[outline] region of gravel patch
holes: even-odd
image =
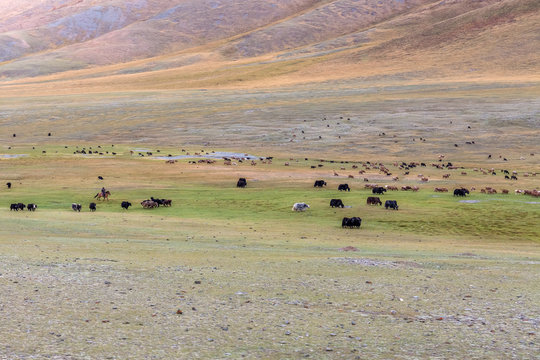
[[[423,266],[418,263],[410,261],[394,261],[380,260],[364,258],[334,258],[333,260],[338,262],[347,264],[364,266],[369,267],[374,267],[397,268],[402,268],[407,267],[420,268]]]

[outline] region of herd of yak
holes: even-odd
[[[168,199],[160,199],[152,197],[149,199],[144,200],[141,202],[141,206],[146,209],[150,209],[155,208],[160,206],[169,207],[172,205],[172,200]],[[72,210],[77,211],[75,212],[80,212],[82,208],[82,205],[77,203],[72,203]],[[129,201],[122,201],[121,207],[126,210],[132,205]],[[91,212],[96,211],[96,203],[93,202],[89,204],[89,208]]]
[[[359,217],[351,217],[353,218],[344,217],[342,220],[342,228],[360,228],[362,219]],[[311,207],[307,203],[295,203],[292,208],[293,211],[304,211]],[[345,206],[341,199],[330,199],[330,207],[335,208],[344,208]],[[385,200],[385,208],[388,209],[398,210],[399,208],[396,200]],[[366,202],[369,205],[382,205],[382,202],[379,197],[369,196]],[[385,187],[373,186],[371,188],[373,194],[382,194],[388,190]],[[315,180],[314,187],[322,188],[328,184],[323,180]],[[349,191],[351,190],[348,184],[339,184],[338,189],[340,191]],[[245,187],[246,183],[245,179],[241,178],[236,187]]]
[[[168,199],[159,199],[152,197],[149,199],[141,201],[141,206],[146,209],[156,208],[160,206],[169,207],[172,205],[172,200]],[[10,211],[24,211],[25,207],[29,211],[34,211],[37,209],[37,205],[31,203],[27,205],[23,203],[14,203],[10,205]],[[78,203],[72,203],[71,206],[72,210],[79,213],[82,209],[82,205]],[[89,205],[89,211],[93,212],[97,210],[97,204],[92,201]],[[126,210],[133,204],[127,201],[122,201],[121,207]]]
[[[160,199],[152,197],[141,202],[141,206],[146,209],[156,208],[160,206],[168,207],[172,205],[172,200],[168,199]],[[342,228],[360,228],[362,219],[359,217],[343,217],[342,222]],[[371,189],[374,195],[382,195],[388,190],[398,190],[397,186],[388,186],[382,187],[375,184],[366,184],[365,187]],[[38,208],[36,204],[13,203],[9,206],[11,211],[22,211],[26,208],[29,211],[34,211]],[[365,202],[369,205],[382,205],[381,198],[374,196],[369,196]],[[398,210],[399,208],[396,200],[386,200],[384,205],[386,209]],[[330,199],[330,206],[333,208],[342,208],[346,207],[341,199]],[[292,208],[293,211],[304,211],[311,207],[305,203],[295,203]],[[454,190],[454,196],[463,197],[469,194],[469,190],[464,188],[458,188]],[[536,190],[516,190],[516,193],[522,193],[538,197],[540,192]],[[313,186],[320,189],[328,184],[323,180],[316,180]],[[244,178],[239,178],[237,185],[238,188],[245,188],[248,181]],[[349,184],[338,184],[338,191],[351,191]],[[72,211],[80,212],[82,208],[82,204],[72,203]],[[394,164],[406,170],[417,165],[413,163],[409,164]],[[418,191],[420,189],[416,186],[403,186],[402,190]],[[132,204],[127,201],[123,201],[120,206],[127,211]],[[88,205],[91,212],[96,211],[96,203],[93,202]],[[487,188],[480,191],[483,193],[497,193],[491,188]],[[448,192],[447,188],[435,188],[435,192]],[[453,168],[452,163],[447,163],[446,168]],[[438,167],[445,167],[438,164],[431,164]],[[446,174],[442,176],[447,179],[450,174]],[[11,188],[11,183],[7,183],[8,188]],[[506,175],[510,172],[503,170]],[[418,165],[422,166],[427,166],[423,163]],[[490,172],[495,174],[494,168]],[[509,193],[506,189],[502,193]],[[107,199],[107,196],[103,196],[102,199]],[[358,168],[354,164],[352,168]],[[101,181],[104,178],[99,177]],[[513,174],[512,178],[516,177]]]

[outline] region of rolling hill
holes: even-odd
[[[79,91],[216,87],[238,87],[269,86],[357,78],[365,80],[431,81],[441,79],[523,79],[536,81],[540,72],[540,3],[536,0],[399,0],[389,1],[367,0],[128,0],[21,0],[11,4],[0,4],[0,85],[6,92],[28,88],[29,83],[35,91],[49,91],[53,82],[56,90],[64,88]]]

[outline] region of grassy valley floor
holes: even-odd
[[[345,163],[299,158],[275,158],[272,164],[241,162],[228,166],[220,159],[214,164],[189,164],[190,158],[171,164],[152,159],[157,149],[151,146],[102,145],[103,156],[72,154],[82,147],[44,145],[36,149],[22,144],[5,151],[29,156],[0,160],[1,181],[14,183],[10,191],[4,186],[0,193],[0,336],[0,357],[12,359],[45,358],[303,358],[383,359],[394,358],[534,358],[539,355],[540,289],[539,277],[540,201],[532,196],[514,194],[514,188],[538,188],[537,167],[525,160],[522,166],[532,175],[524,177],[520,168],[518,182],[506,180],[497,165],[497,175],[484,175],[463,161],[464,169],[441,170],[431,166],[414,168],[406,175],[391,163],[384,164],[400,178],[397,182],[373,168],[353,168],[353,161],[366,161],[358,156]],[[364,176],[373,183],[420,186],[419,192],[390,191],[380,197],[399,201],[398,212],[365,204],[372,191],[364,188]],[[139,202],[151,196],[172,199],[172,208],[143,209]],[[111,201],[97,201],[97,212],[91,213],[87,207],[102,185],[112,192]],[[36,213],[8,211],[10,202],[38,203]],[[341,229],[342,216],[361,216],[361,229]],[[459,186],[478,187],[465,199],[453,197],[452,190]],[[292,203],[305,201],[312,207],[302,214],[291,211]],[[328,205],[331,198],[341,198],[349,208],[333,209]],[[478,189],[489,185],[500,191],[496,195],[481,194]],[[324,179],[329,185],[321,190],[312,186],[315,179]],[[247,189],[235,188],[237,178],[247,177]],[[348,183],[353,190],[346,193],[336,191],[339,183]],[[84,205],[81,214],[70,210],[73,201]],[[433,193],[434,186],[450,188],[450,193]],[[182,153],[180,149],[164,147],[159,153]],[[122,200],[134,204],[127,212],[120,207]],[[138,156],[138,150],[151,151],[153,156]],[[418,173],[430,179],[428,183],[420,183]],[[502,187],[511,190],[509,195],[499,194]],[[418,161],[439,162],[426,157]],[[451,160],[461,167],[458,156]],[[184,149],[192,154],[201,149]],[[488,167],[479,161],[474,167]]]

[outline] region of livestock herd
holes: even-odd
[[[151,199],[144,200],[141,202],[141,206],[146,209],[155,208],[161,206],[168,207],[172,205],[172,200],[168,199],[158,199],[151,197]],[[10,211],[24,211],[25,207],[29,211],[33,212],[37,209],[37,205],[32,203],[26,205],[23,203],[12,203],[10,206]],[[82,208],[82,205],[78,203],[71,203],[71,209],[76,212],[81,212]],[[90,212],[95,212],[97,209],[97,204],[92,201],[89,205]],[[129,201],[122,201],[121,207],[126,210],[132,205]]]
[[[10,206],[10,211],[17,211],[21,210],[22,211],[26,208],[27,210],[32,212],[36,210],[37,209],[37,205],[32,203],[30,203],[27,205],[26,205],[23,203],[12,203]]]
[[[376,184],[366,184],[364,188],[371,189],[373,194],[377,194],[381,195],[390,190],[394,191],[398,190],[398,186],[387,185],[383,187]],[[342,220],[342,228],[359,228],[362,220],[358,217],[349,218],[345,216]],[[453,195],[457,197],[465,197],[471,193],[469,189],[463,187],[454,189]],[[540,197],[540,191],[535,189],[531,190],[521,190],[517,189],[515,194],[522,194]],[[385,209],[399,210],[399,206],[396,200],[386,200],[384,205]],[[369,196],[366,200],[367,205],[382,205],[382,201],[379,197]],[[341,199],[330,199],[330,207],[335,208],[342,208],[346,207]],[[294,203],[292,211],[304,211],[311,207],[305,203]],[[419,164],[414,163],[408,164],[394,164],[407,170],[418,165],[423,166],[427,166],[423,163]],[[326,181],[322,180],[315,180],[313,188],[322,188],[328,185]],[[481,193],[490,194],[497,194],[496,190],[490,187],[481,188]],[[402,186],[400,190],[405,191],[410,190],[414,192],[419,191],[419,186]],[[338,191],[352,191],[348,184],[338,184]],[[434,192],[448,192],[448,188],[435,187]],[[424,183],[428,180],[423,175],[419,175]],[[509,190],[503,189],[501,194],[508,194]],[[244,188],[246,185],[246,181],[242,177],[242,183]],[[449,163],[445,166],[448,168],[455,168]],[[451,174],[444,174],[442,178],[448,178]],[[508,170],[500,170],[504,173],[508,173]],[[495,169],[490,171],[495,174]],[[358,168],[354,164],[352,168]],[[523,176],[528,177],[527,172]],[[476,190],[473,186],[471,191]],[[364,178],[364,181],[369,181],[368,179]],[[438,164],[431,164],[438,167]],[[537,175],[533,172],[533,176]],[[511,178],[514,179],[515,175]]]
[[[382,186],[368,183],[364,185],[365,190],[370,188],[373,195],[383,195],[388,191],[419,191],[419,186],[400,186],[388,185]],[[139,203],[145,209],[153,209],[161,206],[168,207],[172,205],[172,200],[151,197]],[[358,217],[343,217],[342,222],[342,228],[360,228],[362,219]],[[411,169],[417,167],[426,167],[426,163],[407,163],[403,162],[393,164],[407,175]],[[38,209],[36,204],[11,203],[10,211],[22,211],[26,208],[29,212]],[[392,175],[383,164],[366,162],[361,165],[367,169],[376,169],[388,176]],[[441,169],[455,170],[459,168],[451,163],[441,163],[444,156],[440,155],[438,164],[434,162],[431,166]],[[467,189],[462,187],[454,189],[453,196],[464,197],[476,188]],[[298,212],[304,212],[311,207],[302,201],[293,205],[292,210]],[[376,196],[369,196],[366,200],[367,205],[383,206],[383,202]],[[350,207],[345,205],[341,199],[330,199],[330,208],[341,208]],[[518,190],[514,193],[540,197],[540,190]],[[384,204],[385,209],[398,210],[399,208],[396,200],[386,200]],[[509,180],[517,180],[517,172],[510,172],[504,169],[499,171]],[[94,198],[108,200],[110,193],[103,188]],[[236,185],[239,189],[247,187],[247,178],[239,178]],[[348,183],[338,184],[337,190],[350,192],[351,188]],[[322,188],[328,185],[325,180],[315,180],[313,187]],[[480,189],[480,193],[491,194],[497,194],[496,190],[490,187]],[[484,170],[476,168],[472,171],[481,171],[484,175],[488,174],[497,175],[495,169]],[[82,204],[74,203],[70,206],[74,212],[81,212]],[[132,206],[131,202],[123,201],[120,206],[125,210]],[[97,203],[91,202],[88,209],[92,212],[97,210]],[[440,187],[435,187],[434,192],[448,192],[448,188]],[[421,174],[417,174],[421,182],[426,182],[430,180]],[[523,173],[523,177],[536,176],[536,173]],[[452,175],[446,172],[441,178],[447,179]],[[508,194],[510,190],[502,189],[501,194]],[[263,163],[271,162],[271,158],[266,158]],[[6,185],[9,190],[12,185],[9,181]],[[397,181],[400,177],[394,176],[392,180]],[[358,165],[352,165],[352,169],[358,169]],[[359,174],[365,174],[365,170],[360,170]],[[364,182],[369,182],[369,178],[364,178]],[[468,174],[462,170],[461,175]],[[340,175],[334,171],[335,177]],[[99,181],[104,177],[98,176]],[[351,174],[348,178],[355,178]],[[225,159],[226,164],[230,159]],[[324,166],[320,163],[318,167]],[[341,170],[346,170],[342,166]]]
[[[161,206],[168,207],[172,205],[172,200],[168,199],[158,199],[151,197],[151,199],[143,200],[141,203],[142,207],[146,209],[150,209],[155,208]]]
[[[169,207],[172,205],[172,200],[168,199],[159,199],[152,197],[149,199],[144,200],[141,202],[141,206],[146,209],[150,209],[155,208],[160,206]],[[80,212],[82,208],[82,205],[77,203],[72,203],[72,211]],[[122,201],[121,207],[126,210],[133,204],[127,201]],[[96,211],[96,203],[93,202],[89,204],[89,208],[91,212]]]
[[[360,228],[362,219],[359,217],[351,217],[353,218],[344,217],[342,220],[342,228]],[[396,200],[385,200],[385,209],[399,210],[399,207]],[[342,208],[346,207],[341,199],[330,199],[330,207],[335,208]],[[311,207],[305,203],[295,203],[292,208],[293,211],[304,211]],[[373,197],[369,196],[366,201],[367,205],[382,205],[382,202],[379,197]],[[387,190],[386,188],[377,186],[371,186],[373,194],[384,194]],[[318,188],[322,188],[328,184],[323,180],[315,180],[313,187]],[[348,184],[338,184],[338,191],[351,191],[351,190]]]

